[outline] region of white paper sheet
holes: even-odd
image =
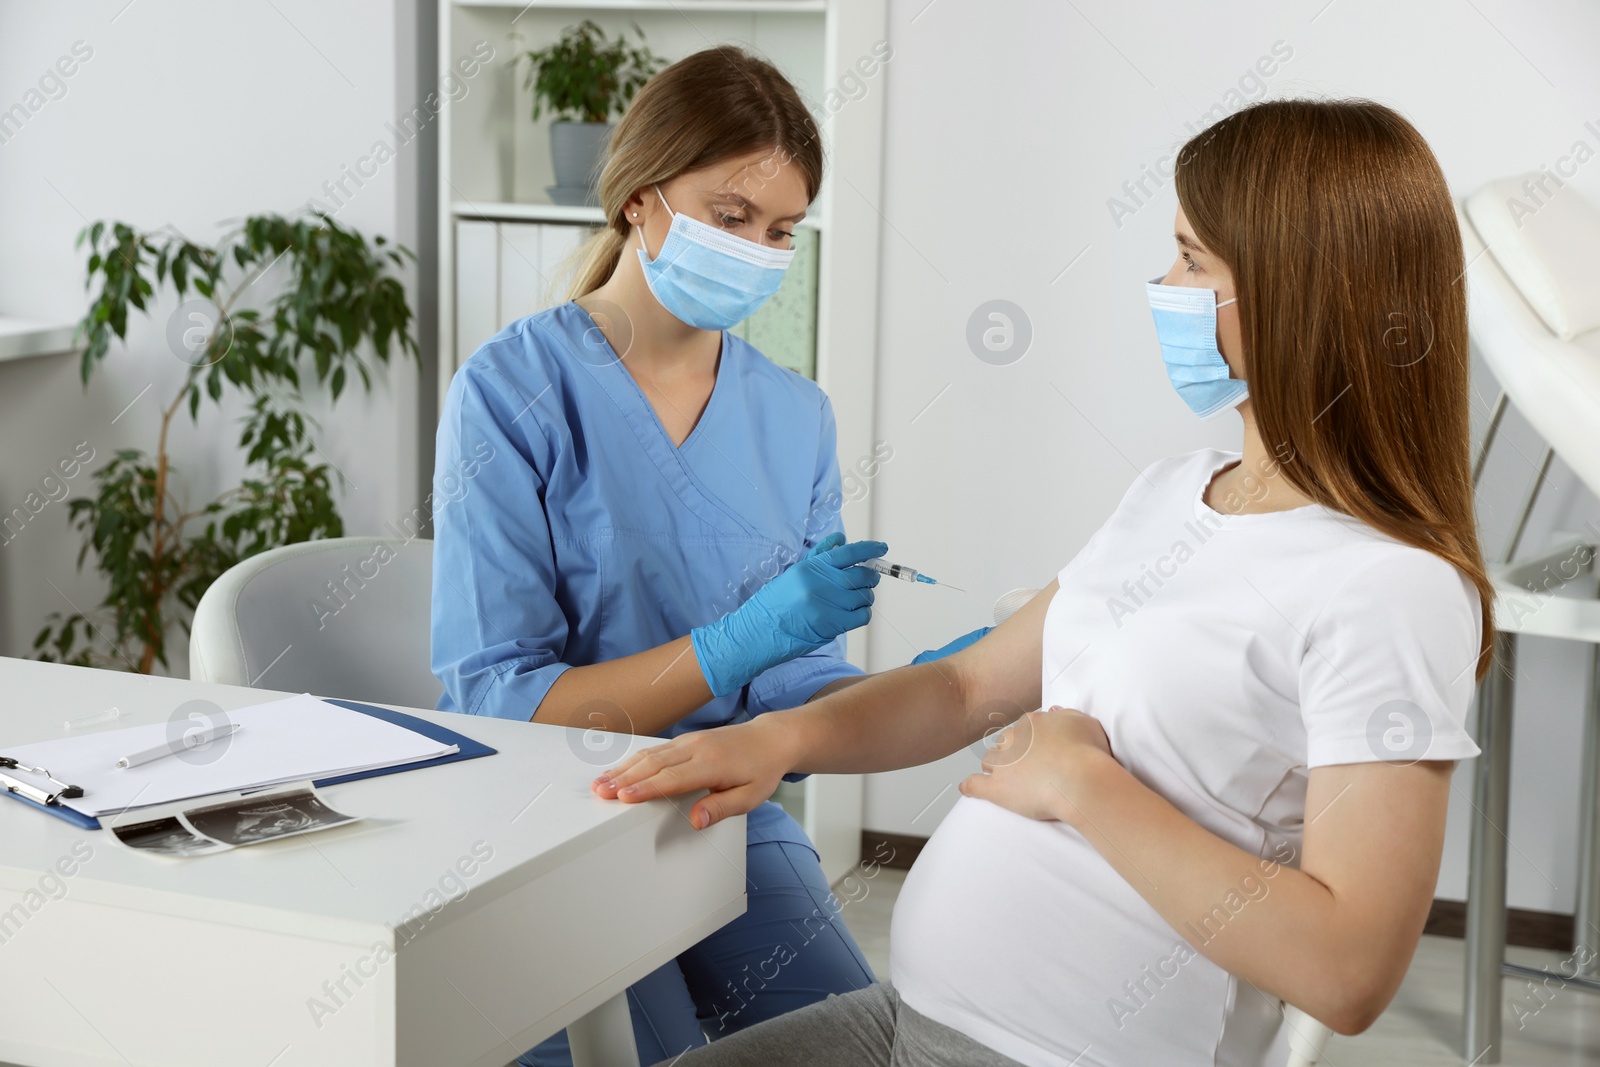
[[[16,746],[0,746],[0,752],[24,764],[46,768],[55,778],[84,788],[85,796],[61,802],[82,813],[95,816],[135,808],[304,779],[317,779],[424,760],[458,752],[456,744],[443,744],[401,726],[302,694],[216,714],[209,725],[233,722],[242,725],[230,738],[129,768],[116,768],[115,761],[131,752],[174,741],[206,724],[195,721],[149,724]],[[6,772],[31,784],[53,789],[43,777],[16,770]]]

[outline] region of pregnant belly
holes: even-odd
[[[891,924],[891,979],[910,1006],[1024,1063],[1051,1064],[1256,1064],[1276,1029],[1277,1005],[1204,958],[1136,892],[1079,833],[1064,824],[1030,820],[983,800],[962,796],[919,856],[898,897]],[[1235,1004],[1236,985],[1263,1004]]]

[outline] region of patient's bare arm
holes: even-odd
[[[1022,609],[975,644],[944,659],[869,676],[798,708],[766,714],[748,723],[680,735],[665,744],[640,751],[594,783],[598,795],[632,801],[711,788],[712,794],[696,803],[690,817],[707,816],[709,822],[749,810],[768,797],[784,773],[852,773],[895,769],[931,762],[965,746],[1039,705],[1043,616],[1058,586],[1053,581]]]

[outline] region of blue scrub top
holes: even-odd
[[[528,721],[555,680],[570,667],[608,661],[672,641],[726,614],[830,532],[842,529],[835,421],[829,400],[816,384],[769,361],[741,338],[723,331],[716,381],[706,408],[690,436],[676,448],[636,382],[583,308],[572,301],[513,322],[483,344],[455,373],[445,397],[438,429],[433,501],[434,537],[430,667],[445,689],[437,708]],[[740,690],[709,701],[660,736],[744,721],[760,713],[801,705],[826,683],[862,673],[845,660],[842,635],[817,651],[771,668]],[[748,815],[748,841],[808,841],[796,821],[769,800]]]

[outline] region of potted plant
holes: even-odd
[[[181,302],[167,321],[167,342],[187,367],[179,390],[163,405],[155,451],[121,448],[92,475],[97,492],[69,502],[70,521],[82,537],[78,568],[92,549],[109,591],[89,612],[53,613],[32,644],[36,659],[149,673],[168,666],[168,643],[178,625],[187,631],[194,608],[207,587],[228,567],[270,547],[343,534],[329,467],[305,426],[311,419],[302,412],[302,373],[314,369],[317,386],[326,383],[335,401],[354,374],[371,390],[366,354],[385,364],[393,354],[418,359],[412,316],[398,272],[413,252],[378,235],[371,241],[319,211],[313,217],[251,216],[214,246],[193,244],[178,233],[142,232],[122,222],[96,222],[78,235],[89,247],[86,287],[99,279],[100,289],[77,331],[88,340],[80,364],[84,386],[116,341],[125,341],[130,311],[147,311],[167,284]],[[203,397],[220,405],[225,391],[238,391],[251,401],[238,444],[248,450],[242,483],[191,509],[181,497],[168,431],[184,406],[196,424]],[[252,285],[282,259],[289,277],[275,296]]]
[[[551,157],[557,184],[547,188],[553,202],[563,204],[597,204],[598,164],[611,130],[611,115],[620,115],[633,95],[665,63],[645,46],[643,30],[632,24],[639,45],[630,46],[625,34],[611,40],[594,21],[587,19],[564,30],[559,40],[545,48],[525,51],[519,58],[529,63],[524,87],[533,91],[532,118],[537,121],[547,110],[553,118],[550,128]]]

